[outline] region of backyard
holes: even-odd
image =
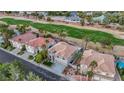
[[[59,31],[63,31],[67,33],[67,36],[80,39],[84,38],[88,38],[90,40],[94,42],[100,42],[102,43],[104,41],[111,41],[111,44],[114,45],[124,45],[124,40],[122,39],[118,39],[116,38],[112,35],[111,34],[99,31],[85,29],[81,29],[73,27],[61,25],[49,24],[37,23],[31,22],[33,21],[22,20],[18,20],[11,18],[4,18],[0,19],[0,20],[5,22],[11,25],[15,25],[22,24],[27,25],[27,24],[32,26],[33,27],[37,28],[38,29],[47,31],[53,33],[58,33]]]

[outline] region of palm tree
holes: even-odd
[[[86,36],[82,38],[82,48],[83,50],[81,54],[82,56],[84,52],[87,48],[88,43],[90,40],[88,36]],[[85,40],[85,44],[84,46],[83,40]]]
[[[17,28],[21,33],[25,33],[28,29],[26,29],[30,26],[26,24],[25,25],[21,24],[16,26],[18,27]]]
[[[41,78],[33,73],[34,72],[28,72],[30,73],[26,76],[26,80],[31,81],[41,81],[43,79]]]
[[[67,33],[63,30],[62,30],[57,33],[61,40],[63,40],[67,35]]]
[[[8,39],[13,35],[12,31],[8,31],[7,27],[9,26],[7,25],[2,25],[4,26],[0,26],[0,32],[3,37],[5,44],[6,47],[7,45],[8,47],[9,43]]]
[[[95,60],[91,62],[89,66],[90,67],[92,68],[87,72],[88,80],[91,80],[93,76],[94,72],[94,70],[98,65],[96,61]]]
[[[96,61],[95,60],[91,62],[89,66],[90,67],[91,67],[92,72],[98,65]]]
[[[47,31],[45,30],[43,30],[43,34],[45,38],[47,35]]]
[[[8,16],[13,12],[10,11],[5,11],[5,12]]]
[[[87,72],[88,80],[91,80],[93,76],[94,73],[91,71],[89,71]]]
[[[80,64],[77,64],[76,68],[77,66],[76,70],[77,68],[77,74],[81,73],[80,72]]]

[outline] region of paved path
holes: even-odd
[[[51,72],[47,71],[47,70],[37,66],[33,64],[18,57],[8,53],[0,49],[0,62],[5,63],[11,63],[13,60],[17,60],[23,63],[27,68],[41,76],[45,79],[51,81],[60,81],[67,80],[65,78],[57,75]]]

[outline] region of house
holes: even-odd
[[[70,14],[70,16],[65,18],[65,21],[67,22],[71,22],[78,23],[76,22],[80,23],[80,17],[78,16],[76,11],[72,11]]]
[[[33,53],[38,53],[36,52],[43,49],[43,47],[44,47],[48,48],[55,44],[55,41],[51,38],[38,37],[38,38],[33,39],[26,43],[26,50],[29,52],[35,54]]]
[[[9,40],[13,46],[14,47],[21,49],[23,45],[24,45],[30,41],[31,40],[37,37],[38,36],[34,33],[30,31],[31,32],[27,32],[21,35],[19,35],[11,39],[9,39]]]
[[[103,15],[96,17],[93,18],[93,21],[97,22],[102,23],[104,22],[105,16]]]
[[[81,72],[87,73],[86,72],[90,69],[89,65],[90,67],[91,62],[95,61],[97,62],[97,66],[94,70],[94,77],[93,75],[92,80],[114,80],[115,72],[116,74],[115,70],[115,66],[114,62],[115,60],[113,56],[108,54],[103,54],[95,51],[91,49],[89,50],[85,50],[83,56],[82,60],[80,61],[81,67]]]
[[[60,42],[56,44],[52,47],[48,49],[49,58],[50,58],[52,62],[58,62],[66,66],[72,61],[74,60],[75,53],[76,54],[79,50],[79,48],[75,46],[69,44],[65,42]]]
[[[115,55],[122,57],[124,57],[124,46],[122,46],[116,45],[115,47],[114,45],[113,51]]]

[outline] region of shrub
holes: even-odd
[[[16,54],[20,55],[23,55],[24,53],[24,51],[21,51]]]
[[[33,60],[35,58],[31,55],[29,55],[28,59]]]
[[[43,57],[39,52],[35,57],[34,61],[38,62],[36,63],[41,63],[43,59]]]
[[[49,67],[50,67],[54,64],[53,63],[49,61],[45,61],[43,64]]]

